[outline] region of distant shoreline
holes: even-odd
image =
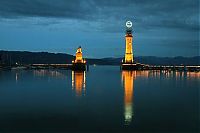
[[[13,65],[17,63],[18,64],[24,64],[22,65],[31,64],[71,64],[71,62],[74,58],[74,56],[69,54],[61,53],[38,52],[20,51],[8,51],[0,50],[0,64]],[[152,65],[196,65],[196,66],[200,65],[200,56],[188,57],[176,56],[178,57],[166,57],[146,56],[136,56],[134,59],[136,63],[140,63]],[[91,58],[86,58],[87,64],[90,65],[113,65],[117,66],[121,65],[122,56],[118,58],[103,58],[99,59]]]

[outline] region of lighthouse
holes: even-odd
[[[85,61],[84,59],[83,61],[82,50],[81,46],[79,46],[76,52],[76,57],[74,62],[77,63],[84,63]]]
[[[78,46],[76,53],[75,58],[72,62],[72,70],[76,70],[81,71],[79,70],[83,71],[86,70],[86,62],[83,58],[81,45],[79,48]]]
[[[131,21],[127,21],[126,24],[126,29],[125,42],[125,46],[126,44],[125,49],[125,56],[124,63],[133,63],[133,51],[132,44],[133,40],[132,31],[132,22]]]
[[[122,61],[122,70],[132,70],[137,69],[137,65],[134,63],[133,48],[133,42],[132,27],[132,23],[131,21],[127,21],[126,23],[126,27],[125,42],[125,55]]]

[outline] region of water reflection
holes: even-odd
[[[125,125],[129,125],[132,120],[133,114],[134,116],[133,107],[133,99],[134,85],[134,81],[136,73],[136,71],[122,71],[122,80],[124,91],[124,117]]]
[[[16,83],[18,83],[19,73],[17,71],[15,74],[15,79]]]
[[[39,70],[34,70],[33,72],[34,76],[38,76],[43,77],[47,76],[48,77],[64,78],[65,78],[65,75],[62,73],[56,70],[50,70],[43,69]]]
[[[200,72],[187,72],[187,77],[192,78],[200,78]]]
[[[148,71],[137,71],[135,72],[135,76],[140,77],[147,78],[151,77],[156,78],[160,78],[162,77],[168,79],[175,78],[177,80],[182,80],[186,78],[188,79],[199,78],[200,78],[200,72],[191,72],[177,71],[161,70],[152,70]]]
[[[124,90],[124,119],[125,125],[129,125],[131,122],[133,118],[134,114],[133,106],[135,105],[133,103],[134,99],[134,80],[137,78],[157,78],[171,79],[175,79],[175,81],[177,81],[189,79],[196,79],[200,78],[200,72],[187,72],[169,71],[162,71],[157,70],[153,71],[122,71],[122,83]]]
[[[76,96],[80,96],[85,95],[85,91],[86,81],[86,75],[85,71],[72,71],[72,89],[74,90],[75,88]]]

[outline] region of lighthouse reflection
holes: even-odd
[[[122,71],[122,82],[124,90],[124,119],[125,125],[129,125],[132,120],[134,114],[133,107],[133,99],[134,85],[134,81],[136,73],[136,71]]]
[[[86,79],[86,75],[85,71],[72,71],[72,90],[75,90],[76,94],[76,96],[82,96],[83,95],[84,97],[85,93]]]

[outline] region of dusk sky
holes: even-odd
[[[77,47],[81,45],[83,49],[83,56],[92,58],[115,57],[120,57],[124,56],[125,40],[125,22],[130,19],[133,23],[133,41],[134,55],[139,56],[170,56],[195,56],[199,55],[199,4],[199,0],[0,0],[0,50],[7,50],[34,51],[41,51],[74,54]]]

